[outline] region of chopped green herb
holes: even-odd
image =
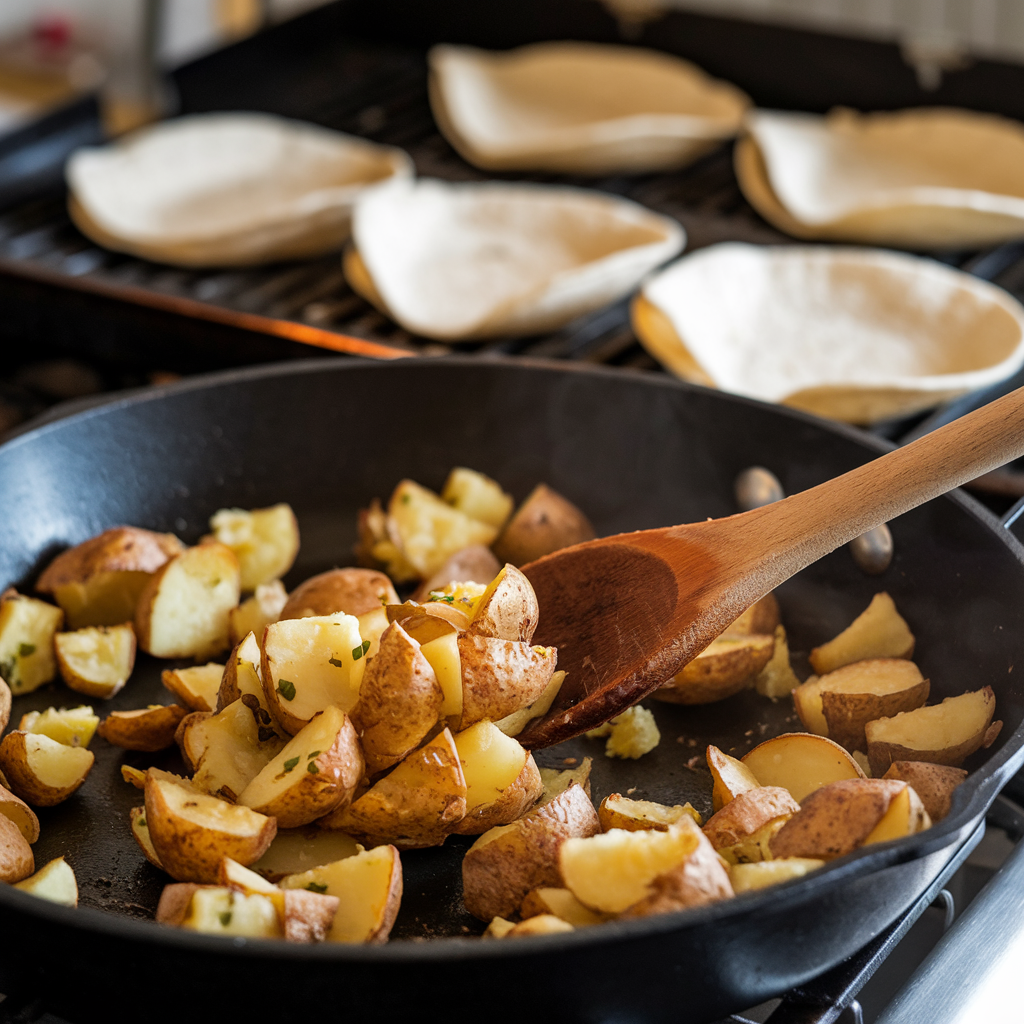
[[[37,647],[33,644],[27,643],[22,643],[19,645],[18,656],[25,659],[35,653]]]
[[[283,698],[290,701],[294,699],[296,692],[294,683],[287,680],[281,679],[278,684],[277,691]]]
[[[146,827],[146,819],[144,815],[137,818],[137,823],[139,827],[144,828]]]
[[[309,891],[322,894],[326,892],[328,887],[326,883],[310,882],[305,888]]]
[[[410,503],[411,499],[411,495],[407,493],[402,495],[402,504],[406,504]]]
[[[307,771],[311,774],[319,774],[319,769],[317,763],[314,761],[309,761],[307,765]]]
[[[336,667],[345,667],[342,661],[333,657],[329,658],[329,664]]]
[[[232,911],[225,911],[220,914],[219,917],[220,922],[223,927],[227,927],[230,925],[232,918]]]
[[[360,646],[352,649],[352,656],[353,660],[358,660],[362,658],[370,648],[371,644],[370,640],[364,640]]]
[[[455,599],[453,595],[447,595],[437,591],[431,591],[428,596],[429,600],[428,602],[445,602],[453,605]]]
[[[311,752],[307,755],[307,760],[308,760],[320,755],[321,751],[316,749],[315,751]]]
[[[300,757],[296,756],[285,761],[283,765],[284,772],[289,772],[295,768],[299,764]]]
[[[15,661],[11,659],[0,663],[0,677],[6,682],[13,685],[17,683],[15,672]]]
[[[382,596],[380,599],[381,606],[386,608],[389,602],[386,596]]]

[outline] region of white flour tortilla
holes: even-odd
[[[680,224],[626,200],[582,189],[498,182],[458,184],[422,179],[415,182],[400,182],[372,191],[356,207],[353,219],[353,239],[358,256],[346,260],[349,280],[354,288],[413,333],[453,341],[556,330],[575,317],[618,300],[630,292],[649,271],[681,251],[686,238]]]
[[[868,423],[925,409],[955,396],[1006,378],[1024,363],[1024,308],[1001,289],[929,259],[865,249],[802,246],[762,247],[725,242],[680,259],[647,282],[634,305],[634,328],[645,347],[669,369],[686,379],[761,400],[776,402],[849,422]]]
[[[909,248],[968,248],[985,246],[1024,236],[1024,126],[1002,117],[952,109],[937,108],[865,115],[838,109],[826,117],[808,114],[756,111],[747,116],[748,135],[736,149],[736,171],[745,195],[766,219],[796,237],[845,240]]]
[[[730,84],[714,80],[685,60],[652,50],[572,42],[550,42],[499,53],[461,46],[438,45],[430,51],[431,103],[438,125],[455,148],[471,163],[489,169],[545,170],[589,174],[650,171],[683,166],[739,132],[750,99]]]
[[[110,145],[78,150],[65,169],[70,190],[69,209],[79,229],[104,246],[155,260],[185,266],[247,265],[279,259],[318,255],[340,247],[349,234],[352,204],[371,185],[412,175],[412,163],[404,152],[316,126],[255,112],[189,116],[148,127]]]

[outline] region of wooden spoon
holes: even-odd
[[[558,647],[558,666],[569,673],[552,710],[529,725],[517,738],[528,748],[546,747],[595,727],[644,698],[699,654],[751,604],[816,560],[867,531],[951,489],[1024,454],[1024,391],[1023,387],[907,445],[825,483],[772,504],[723,519],[617,535],[565,548],[523,567],[537,594],[542,615],[534,643]]]

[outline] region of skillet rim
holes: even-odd
[[[466,960],[532,956],[545,950],[592,946],[669,933],[683,927],[698,927],[753,913],[770,905],[775,913],[803,904],[838,885],[957,846],[967,838],[1009,777],[1024,765],[1024,721],[956,791],[950,814],[927,831],[850,853],[801,878],[704,906],[640,919],[607,922],[600,929],[584,929],[512,943],[482,942],[479,937],[447,937],[424,942],[399,940],[378,946],[288,943],[281,939],[259,940],[203,935],[172,928],[154,927],[157,922],[125,917],[90,907],[67,907],[47,902],[10,886],[0,886],[0,907],[86,933],[98,932],[115,939],[150,942],[223,955],[251,955],[317,962],[427,962],[452,959]],[[90,399],[66,403],[13,431],[0,447],[0,456],[26,441],[92,418],[180,394],[293,374],[366,370],[388,373],[395,367],[436,366],[528,370],[628,380],[641,386],[661,387],[755,407],[837,435],[880,455],[896,446],[843,423],[826,420],[798,410],[683,382],[667,374],[625,374],[621,368],[521,357],[452,355],[440,357],[413,357],[394,363],[365,359],[328,357],[231,369],[192,377],[98,402]],[[959,488],[935,499],[952,501],[1000,540],[1024,569],[1024,547],[986,508]]]

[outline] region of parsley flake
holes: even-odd
[[[305,888],[309,891],[322,894],[326,892],[328,887],[326,883],[310,882]]]
[[[220,922],[223,927],[227,927],[230,925],[232,918],[232,911],[225,911],[220,914],[219,917]]]
[[[295,684],[289,680],[280,679],[276,690],[283,698],[290,701],[294,699],[296,692]]]
[[[333,657],[329,658],[329,664],[339,668],[344,667],[343,662],[339,659]]]
[[[352,656],[353,660],[358,660],[362,658],[370,648],[371,644],[370,640],[364,640],[360,646],[352,649]]]
[[[307,771],[311,774],[319,774],[319,769],[317,763],[314,761],[309,761],[307,765]]]
[[[450,604],[454,604],[454,595],[447,595],[437,591],[430,591],[428,597],[430,602],[445,602]]]
[[[300,757],[296,756],[285,761],[283,765],[284,772],[289,772],[295,768],[299,764]]]
[[[22,658],[27,658],[36,652],[36,645],[29,643],[21,643],[19,646],[18,655]]]
[[[137,818],[137,823],[139,827],[144,828],[146,827],[146,819],[144,815]]]
[[[316,749],[315,751],[311,752],[307,755],[307,760],[308,760],[320,755],[321,751]]]

